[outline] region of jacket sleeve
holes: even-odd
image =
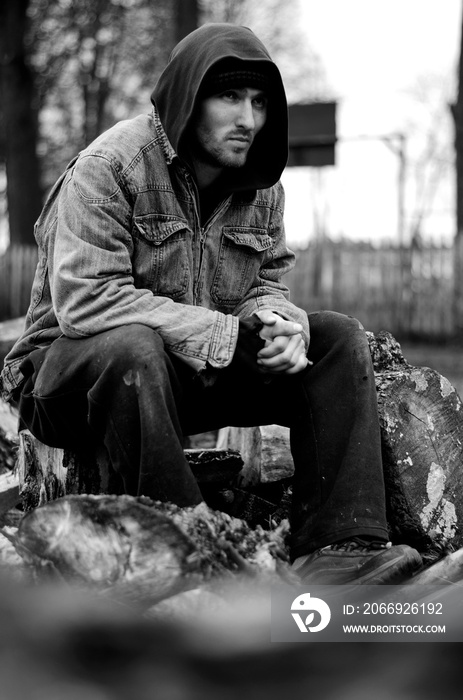
[[[146,325],[159,332],[169,350],[183,358],[189,364],[199,370],[206,363],[217,368],[227,366],[232,360],[238,336],[239,318],[201,307],[177,303],[166,297],[154,296],[150,290],[135,287],[132,269],[133,240],[131,235],[132,217],[132,205],[120,186],[115,169],[106,157],[93,154],[82,156],[68,175],[60,195],[56,235],[54,250],[50,251],[50,281],[55,312],[62,332],[72,338],[85,337],[123,325],[138,323]]]
[[[282,186],[279,182],[273,189],[275,197],[273,215],[270,222],[269,231],[273,242],[268,260],[261,266],[254,285],[235,308],[234,313],[240,317],[245,317],[264,309],[269,309],[286,319],[300,323],[303,327],[303,333],[307,349],[309,345],[310,337],[309,323],[306,312],[290,302],[290,293],[288,288],[282,281],[282,277],[295,266],[295,254],[287,247],[285,235],[283,218],[284,204],[284,191]]]

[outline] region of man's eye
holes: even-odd
[[[234,91],[232,89],[221,94],[221,97],[231,100],[237,99],[237,93]]]
[[[267,105],[267,98],[265,97],[258,97],[253,100],[254,106],[258,109],[263,110],[261,109],[266,109]]]

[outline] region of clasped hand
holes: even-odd
[[[302,334],[303,329],[301,325],[292,321],[287,321],[269,309],[255,312],[264,325],[259,333],[260,337],[265,340],[265,346],[257,353],[257,363],[263,372],[275,374],[295,374],[301,371],[307,366],[308,362],[306,355],[304,340]]]

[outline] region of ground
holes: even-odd
[[[463,400],[463,346],[444,342],[422,343],[400,342],[404,358],[412,365],[429,367],[437,371],[445,377],[455,388]]]

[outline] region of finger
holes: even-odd
[[[304,355],[300,356],[298,360],[295,365],[287,369],[285,373],[288,374],[295,374],[301,371],[306,368],[309,363],[308,359],[307,358],[304,353]]]
[[[258,359],[266,359],[281,355],[286,349],[289,342],[288,337],[283,336],[279,336],[274,339],[270,341],[267,341],[265,346],[258,351],[257,356]]]
[[[272,323],[270,324],[265,323],[263,315],[259,316],[264,324],[259,334],[262,338],[271,340],[278,336],[289,336],[304,332],[301,324],[281,318],[271,312],[272,319]]]
[[[265,310],[260,311],[255,314],[265,325],[269,325],[271,326],[275,324],[281,317],[276,314],[272,311],[268,309],[263,309]]]
[[[289,345],[288,357],[296,347],[304,347],[304,342],[300,333],[292,336],[278,336],[271,341],[267,343],[265,347],[260,350],[257,354],[257,359],[266,359],[284,354]]]
[[[263,368],[263,366],[259,367],[260,371],[266,374],[277,375],[285,374],[292,375],[302,371],[306,368],[309,363],[305,355],[301,355],[295,364],[290,366],[279,366],[271,368]]]
[[[288,348],[279,356],[272,359],[271,366],[276,370],[280,371],[280,372],[292,370],[294,368],[299,366],[299,364],[306,366],[305,348],[303,342],[295,344],[289,344]]]
[[[294,322],[279,318],[278,320],[272,328],[273,333],[275,337],[280,335],[283,336],[291,336],[297,334],[301,334],[303,330],[302,325]]]
[[[303,347],[296,347],[290,357],[289,355],[285,361],[282,356],[282,361],[279,366],[279,370],[286,373],[291,373],[295,368],[299,367],[299,363],[302,362],[305,367],[306,362],[305,353]]]
[[[290,338],[279,338],[262,350],[258,354],[258,363],[263,365],[268,368],[277,368],[284,369],[289,367],[296,362],[300,355],[304,353],[305,348],[301,336],[293,336]]]
[[[280,328],[280,332],[279,335],[291,336],[295,335],[299,335],[302,333],[303,329],[301,325],[296,323],[292,323],[287,322],[284,327]]]

